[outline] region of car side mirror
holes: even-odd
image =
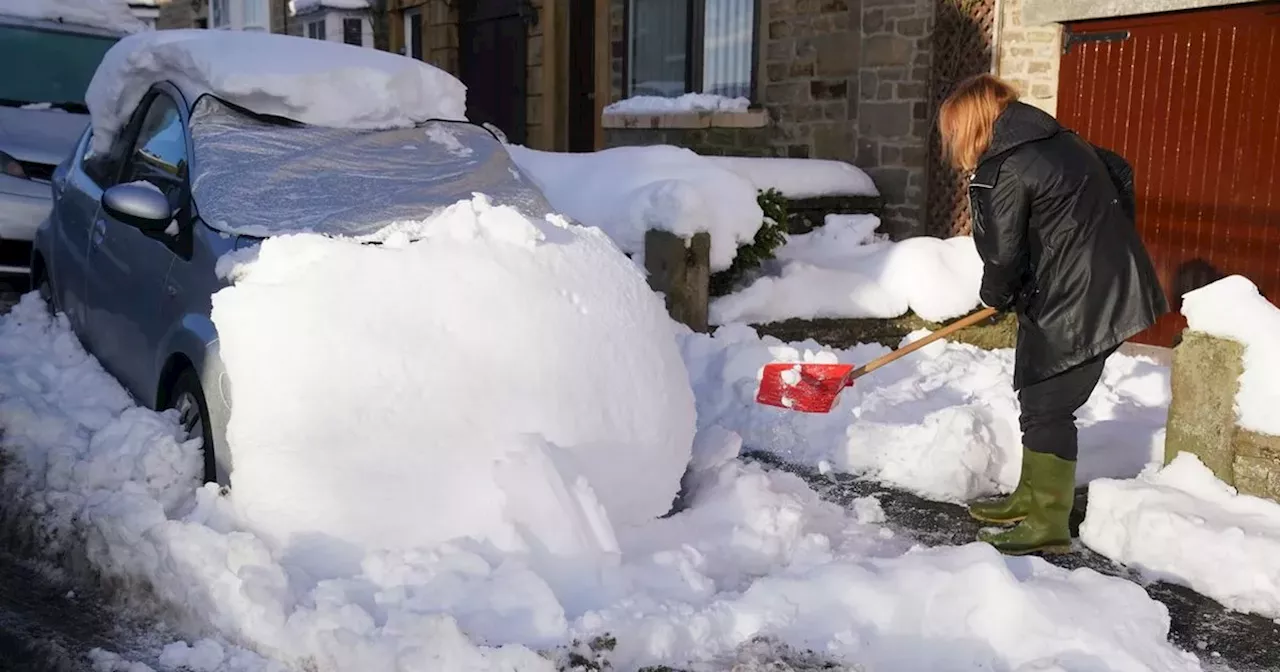
[[[111,217],[137,228],[146,233],[159,234],[169,227],[173,217],[168,198],[160,189],[149,183],[142,182],[114,185],[105,191],[101,200],[103,208]]]

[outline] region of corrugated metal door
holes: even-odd
[[[1226,275],[1241,274],[1252,280],[1273,303],[1280,303],[1280,3],[1269,2],[1142,17],[1072,23],[1066,28],[1059,86],[1058,118],[1091,141],[1121,153],[1135,166],[1138,225],[1175,312],[1133,341],[1169,346],[1186,323],[1177,312],[1182,294]]]

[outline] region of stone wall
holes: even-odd
[[[159,0],[158,5],[158,16],[156,22],[156,29],[184,29],[195,28],[197,19],[208,20],[208,0]]]
[[[1264,435],[1239,428],[1236,424],[1235,400],[1243,367],[1243,347],[1240,343],[1188,330],[1174,351],[1171,382],[1172,396],[1168,417],[1164,461],[1169,462],[1181,452],[1193,453],[1220,479],[1244,494],[1280,500],[1280,437]]]
[[[605,121],[605,146],[671,143],[706,154],[834,159],[856,164],[872,177],[883,196],[883,229],[898,238],[926,232],[924,208],[929,127],[928,88],[934,0],[762,0],[759,21],[760,57],[757,67],[758,104],[767,116],[761,126],[673,128],[636,119]],[[624,96],[626,42],[623,0],[612,0],[610,15],[612,102]]]
[[[1009,81],[1019,89],[1022,101],[1040,108],[1051,114],[1056,114],[1057,96],[1062,34],[1061,26],[1057,24],[1040,25],[1024,22],[1023,10],[1026,0],[1002,0],[1003,9],[999,40],[998,74]]]

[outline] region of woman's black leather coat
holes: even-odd
[[[1150,326],[1169,308],[1151,261],[1137,233],[1132,216],[1134,205],[1132,172],[1122,157],[1095,147],[1039,109],[1017,101],[1006,108],[995,124],[992,142],[970,180],[969,192],[975,244],[985,265],[980,297],[985,305],[1017,311],[1019,322],[1014,380],[1016,390],[1062,372],[1116,346]]]

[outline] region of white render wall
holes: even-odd
[[[362,46],[371,48],[375,45],[371,21],[366,12],[343,10],[327,9],[319,12],[312,12],[298,16],[293,19],[301,24],[301,36],[308,37],[308,24],[323,20],[325,24],[325,40],[333,42],[343,42],[343,19],[360,19],[362,23]]]

